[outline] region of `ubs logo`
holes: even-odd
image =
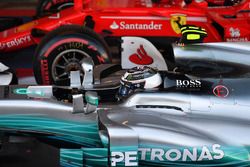
[[[229,96],[229,90],[226,86],[222,85],[220,85],[216,86],[213,90],[213,94],[218,97],[221,98],[225,98]]]

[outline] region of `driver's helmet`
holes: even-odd
[[[132,93],[137,89],[150,89],[159,87],[162,83],[162,79],[161,76],[158,71],[152,68],[144,66],[145,67],[136,67],[132,69],[127,71],[121,79],[121,85],[119,91],[119,96],[123,97],[127,96]]]

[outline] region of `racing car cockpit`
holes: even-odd
[[[147,67],[143,66],[145,67],[136,67],[132,69],[127,71],[121,79],[121,85],[119,89],[119,93],[117,94],[122,97],[127,96],[132,93],[133,93],[134,90],[139,89],[150,89],[159,87],[162,83],[162,79],[161,76],[158,71],[157,71],[152,68]]]

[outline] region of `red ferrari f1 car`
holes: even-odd
[[[111,61],[111,55],[118,54],[119,56],[122,51],[121,45],[123,36],[137,36],[145,38],[153,44],[163,56],[167,56],[171,53],[170,44],[179,40],[181,34],[190,33],[192,34],[185,37],[191,41],[196,41],[201,34],[207,36],[203,42],[231,41],[236,42],[250,40],[250,0],[244,0],[237,5],[228,7],[210,7],[202,5],[196,2],[184,5],[178,1],[173,1],[172,5],[169,1],[139,0],[130,1],[126,0],[121,1],[115,0],[75,0],[73,7],[62,10],[55,14],[38,19],[20,26],[9,29],[0,33],[0,54],[15,51],[35,45],[38,45],[34,55],[34,72],[36,79],[39,84],[48,84],[68,81],[68,77],[71,70],[80,70],[82,62],[87,57],[92,57],[94,64],[106,63]],[[142,42],[140,45],[136,45],[135,52],[130,56],[129,60],[135,64],[142,65],[152,63],[147,52],[149,48],[146,48]]]

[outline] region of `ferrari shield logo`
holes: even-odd
[[[171,26],[175,33],[176,32],[178,34],[182,33],[181,32],[181,29],[180,29],[182,25],[186,25],[186,20],[187,20],[185,15],[172,15],[171,18]]]

